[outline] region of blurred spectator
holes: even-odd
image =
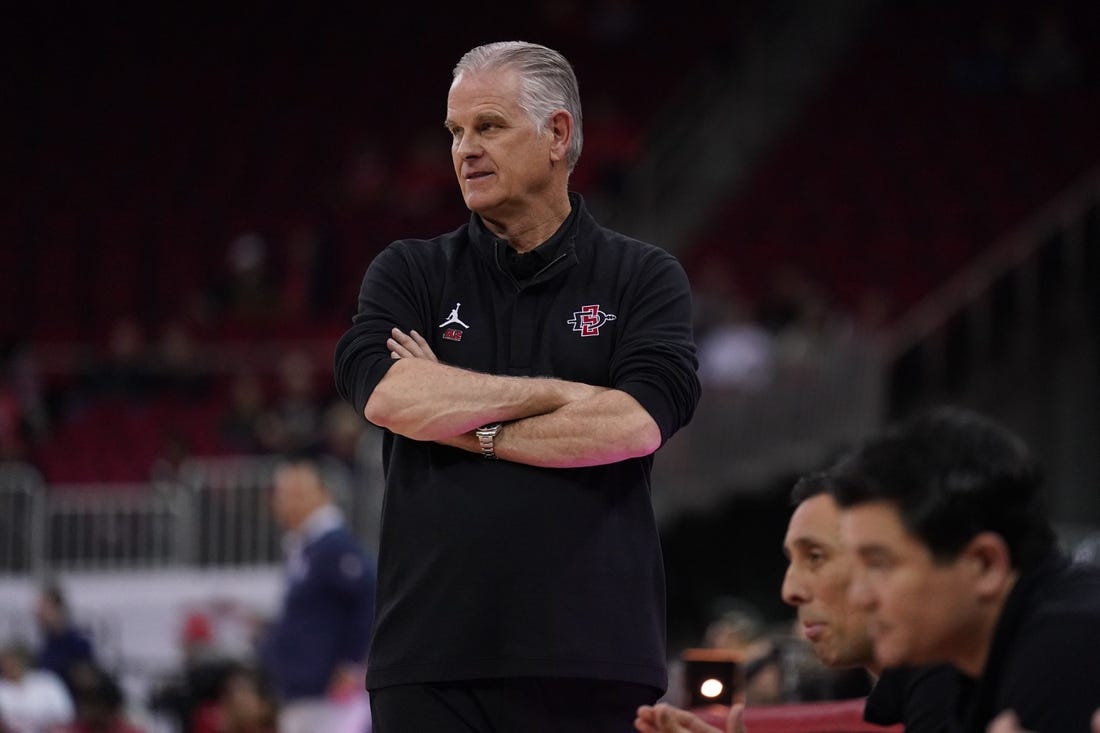
[[[218,722],[217,733],[276,733],[276,705],[261,675],[254,669],[244,666],[237,666],[230,670],[222,681],[218,697]]]
[[[843,337],[851,333],[853,326],[845,314],[833,308],[826,289],[799,270],[792,268],[782,268],[774,276],[770,284],[770,289],[764,300],[761,319],[774,334],[776,371],[788,374],[797,374],[821,369],[826,356],[830,355]]]
[[[276,304],[276,288],[271,270],[267,241],[256,231],[248,231],[233,239],[227,247],[226,260],[228,270],[222,282],[215,287],[213,298],[216,310],[231,322],[249,324],[267,323],[273,316],[273,309]]]
[[[364,473],[375,469],[379,462],[375,453],[379,448],[379,442],[369,434],[379,429],[365,421],[346,401],[338,400],[331,403],[325,410],[322,420],[322,441],[320,453],[335,458],[349,472],[352,486],[361,487],[370,481],[364,477]]]
[[[281,733],[362,732],[369,728],[370,713],[365,688],[365,662],[372,622],[375,585],[375,562],[345,525],[315,463],[297,459],[281,465],[275,475],[272,499],[272,512],[285,531],[287,588],[281,613],[260,644],[264,668],[274,684],[280,705],[279,726]]]
[[[0,460],[17,460],[25,458],[26,450],[48,435],[50,423],[37,363],[28,344],[15,340],[5,342],[0,340]]]
[[[224,680],[237,663],[222,650],[216,639],[212,622],[206,614],[195,610],[185,617],[179,638],[179,643],[183,658],[182,667],[178,676],[163,682],[152,690],[149,701],[151,709],[166,713],[177,723],[179,733],[196,733],[212,716],[211,710],[217,707],[218,699]]]
[[[293,321],[304,321],[326,315],[333,304],[334,255],[332,238],[324,234],[320,228],[303,222],[292,230],[287,240],[286,262],[282,278],[280,302],[285,317]]]
[[[20,642],[12,642],[0,647],[0,721],[13,733],[49,733],[54,726],[73,722],[74,710],[72,699],[62,680],[55,674],[47,670],[30,670],[31,655],[28,648]]]
[[[53,672],[62,679],[72,693],[72,669],[79,664],[95,664],[96,654],[90,637],[73,623],[68,605],[62,588],[54,583],[47,583],[40,588],[34,611],[35,619],[41,634],[41,644],[37,657],[37,667]]]
[[[114,322],[108,333],[105,357],[94,356],[86,372],[87,376],[81,391],[84,398],[120,397],[138,401],[145,398],[149,389],[150,363],[146,335],[143,327],[137,319],[131,316],[125,316]]]
[[[194,337],[182,320],[169,320],[160,331],[151,360],[151,374],[153,385],[160,394],[172,395],[188,399],[201,399],[206,396],[211,385],[209,374],[200,360],[197,344]]]
[[[712,251],[701,253],[691,267],[691,279],[693,286],[693,325],[695,336],[697,341],[711,329],[723,321],[725,317],[727,304],[730,300],[744,301],[743,291],[739,277],[726,256]]]
[[[775,349],[772,335],[755,321],[744,303],[732,298],[719,305],[719,319],[698,338],[699,377],[704,386],[721,389],[756,392],[764,388],[772,381],[775,365]]]
[[[156,453],[152,459],[149,475],[153,481],[174,481],[180,479],[180,468],[194,455],[190,441],[179,428],[172,424],[162,425],[161,440]]]
[[[352,496],[354,515],[351,520],[363,542],[372,550],[377,550],[379,541],[383,484],[382,449],[383,431],[365,420],[344,400],[334,400],[326,409],[323,418],[323,438],[317,455],[324,463],[331,489],[340,496]],[[343,470],[335,471],[332,461]]]
[[[75,705],[75,719],[72,723],[52,729],[50,733],[144,733],[141,729],[130,723],[124,712],[124,697],[118,682],[106,671],[92,664],[81,664],[74,669],[73,682],[73,697]]]
[[[262,383],[258,375],[251,370],[242,370],[235,375],[230,386],[228,405],[218,424],[219,446],[226,452],[242,454],[252,454],[262,452],[268,440],[265,436],[265,422],[267,418],[267,404]]]
[[[271,407],[270,433],[261,436],[266,443],[265,447],[270,451],[284,453],[299,453],[316,447],[321,435],[321,404],[317,393],[316,370],[312,359],[306,351],[294,350],[283,355],[278,366],[278,391]]]

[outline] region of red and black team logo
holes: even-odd
[[[599,335],[599,330],[605,323],[616,320],[616,316],[601,310],[600,305],[583,305],[580,310],[573,313],[573,317],[565,322],[572,326],[573,332],[580,332],[582,337],[595,336]]]

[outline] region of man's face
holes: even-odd
[[[454,167],[467,208],[491,220],[521,215],[551,194],[552,168],[558,157],[554,149],[554,136],[543,131],[520,106],[520,75],[511,68],[461,74],[453,83],[448,96],[446,125],[452,135],[452,157]]]
[[[852,667],[869,665],[873,658],[864,615],[849,605],[848,594],[855,559],[840,542],[840,513],[833,497],[822,493],[804,501],[797,507],[790,520],[783,546],[790,562],[782,585],[782,596],[785,602],[796,607],[801,629],[813,646],[816,656],[826,665],[832,667]]]
[[[937,562],[928,548],[904,527],[897,509],[888,502],[876,501],[854,506],[842,512],[842,539],[858,559],[850,593],[851,604],[867,615],[869,632],[873,641],[876,662],[884,667],[906,664],[930,664],[958,659],[961,651],[969,651],[982,636],[979,630],[979,603],[975,588],[980,570],[973,559],[964,553],[951,562]]]
[[[323,490],[316,476],[311,472],[299,466],[292,465],[282,467],[275,473],[271,497],[272,509],[275,519],[284,529],[297,530],[312,511],[324,502]]]

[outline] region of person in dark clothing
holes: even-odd
[[[1025,729],[1049,733],[1085,733],[1100,699],[1100,568],[1073,564],[1061,554],[1043,508],[1039,466],[1022,440],[996,422],[968,410],[941,408],[918,415],[870,439],[830,471],[830,486],[842,508],[843,539],[858,556],[851,592],[852,602],[869,616],[876,661],[882,665],[952,663],[971,681],[961,686],[952,718],[958,730],[982,733],[998,714],[1011,709]]]
[[[375,561],[347,527],[314,462],[298,457],[288,460],[275,471],[272,499],[273,512],[285,531],[287,586],[280,614],[260,644],[264,670],[273,683],[279,704],[279,728],[282,733],[317,733],[321,731],[365,730],[369,725],[369,708],[362,682],[372,623],[375,586]]]
[[[907,733],[946,733],[945,723],[960,677],[955,670],[945,665],[922,668],[883,669],[876,663],[866,615],[850,604],[848,594],[856,559],[840,541],[840,510],[828,490],[827,477],[815,473],[798,480],[790,495],[795,506],[782,547],[789,560],[781,591],[783,600],[797,609],[800,625],[816,656],[825,666],[836,669],[865,668],[876,681],[864,704],[863,720],[885,726],[903,722]],[[692,713],[663,703],[640,708],[634,727],[642,733],[723,733]],[[743,704],[731,706],[726,723],[727,733],[744,733]]]
[[[72,678],[76,716],[73,722],[51,729],[51,733],[145,733],[129,720],[126,713],[126,703],[122,688],[114,676],[102,668],[87,662],[81,662],[74,666]]]
[[[36,666],[51,671],[60,677],[73,692],[71,671],[77,664],[96,664],[96,656],[91,638],[73,623],[67,601],[61,586],[54,583],[47,583],[40,588],[34,611],[35,619],[41,635],[41,642],[37,653]]]
[[[385,493],[379,561],[379,603],[367,677],[377,733],[463,730],[628,731],[636,705],[656,700],[668,684],[665,663],[665,589],[661,551],[649,493],[653,453],[691,418],[699,397],[690,290],[684,270],[672,254],[600,226],[567,184],[581,150],[581,112],[576,80],[568,61],[551,49],[529,43],[505,42],[475,48],[459,60],[448,97],[446,119],[455,171],[471,220],[459,229],[431,240],[397,240],[375,258],[363,279],[357,316],[335,350],[336,382],[341,394],[372,423],[384,428]]]

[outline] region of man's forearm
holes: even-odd
[[[649,414],[629,394],[616,390],[607,390],[599,394],[566,404],[556,410],[508,423],[497,437],[495,451],[500,459],[537,466],[559,468],[603,465],[652,453],[659,447],[661,438],[658,426]],[[473,452],[480,452],[480,444],[471,432],[439,442]]]
[[[420,358],[401,358],[392,366],[368,399],[364,412],[365,417],[373,423],[411,439],[441,441],[470,432],[478,426],[495,421],[510,422],[554,411],[562,406],[606,390],[602,388],[556,379],[500,376],[479,373]]]

